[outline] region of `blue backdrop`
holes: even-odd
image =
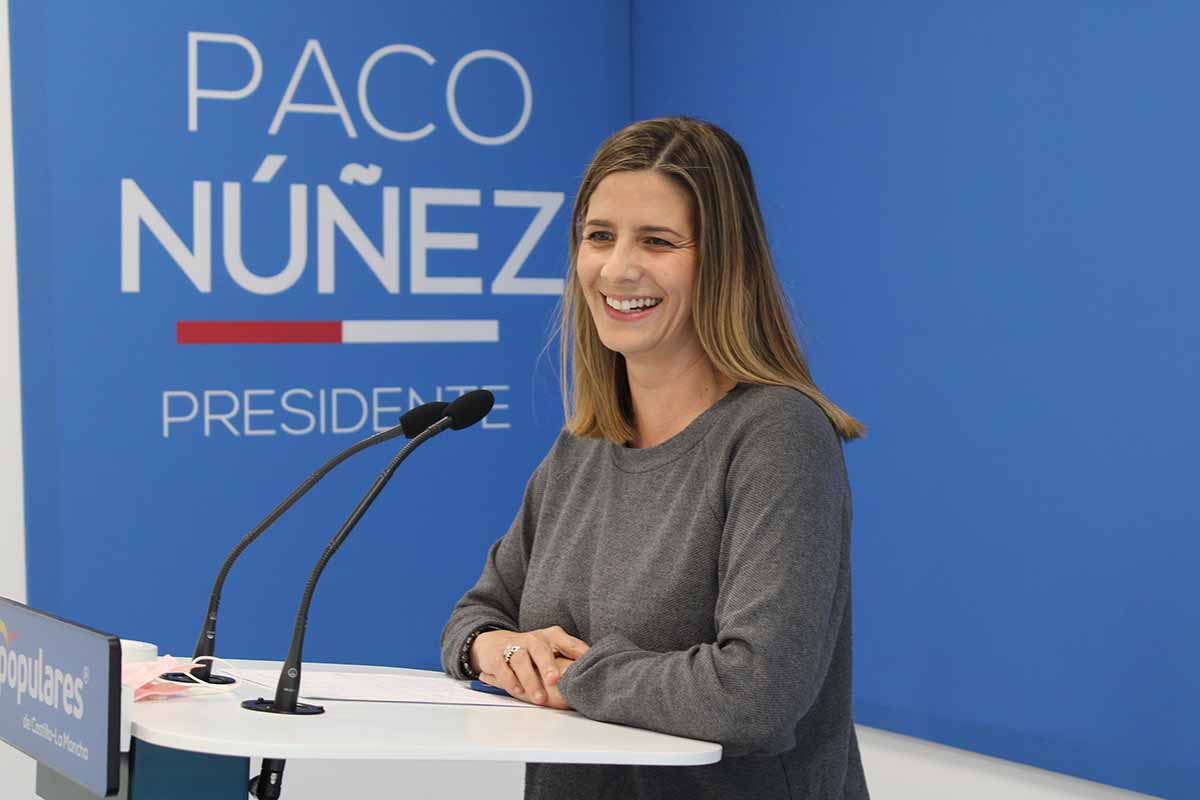
[[[320,463],[422,400],[450,399],[468,388],[492,386],[499,404],[482,426],[434,441],[409,461],[331,564],[315,596],[305,655],[310,659],[436,667],[438,633],[453,603],[478,575],[487,546],[507,529],[527,478],[562,424],[552,357],[540,360],[566,259],[566,217],[580,171],[604,136],[629,120],[628,8],[607,4],[335,4],[313,1],[248,7],[243,3],[131,3],[102,14],[83,1],[11,4],[30,600],[38,607],[182,654],[191,653],[215,570],[234,543]],[[217,651],[228,656],[282,657],[306,576],[328,540],[396,448],[369,450],[331,475],[245,555],[229,578]],[[497,342],[429,344],[189,345],[175,341],[178,321],[491,320],[498,324]],[[374,185],[342,181],[348,164],[380,167]],[[240,239],[231,236],[230,192],[240,201]],[[525,241],[514,282],[496,280]],[[530,279],[550,281],[554,294],[530,293]],[[412,219],[422,198],[428,204],[423,224]],[[456,277],[478,282],[465,287],[437,282]],[[413,253],[422,225],[426,249]],[[482,145],[473,136],[512,139]]]
[[[865,723],[1172,798],[1192,796],[1199,785],[1200,607],[1191,588],[1200,562],[1200,515],[1194,501],[1200,323],[1193,307],[1200,291],[1195,226],[1200,111],[1191,99],[1200,59],[1192,40],[1200,18],[1195,4],[884,2],[805,4],[699,2],[681,16],[673,3],[650,0],[634,3],[635,117],[685,111],[724,124],[746,145],[757,176],[776,258],[801,317],[817,383],[870,427],[867,440],[846,448],[855,500],[856,718]]]
[[[583,167],[600,139],[630,119],[682,111],[727,126],[750,151],[777,258],[820,386],[870,427],[869,439],[847,449],[855,498],[856,715],[861,722],[1160,795],[1185,796],[1196,784],[1200,612],[1187,587],[1200,561],[1189,452],[1200,438],[1197,398],[1193,193],[1200,114],[1189,99],[1199,60],[1189,39],[1200,15],[1189,3],[1083,4],[844,3],[836,5],[669,3],[394,4],[125,4],[121,16],[63,1],[11,4],[30,599],[36,606],[180,652],[190,651],[213,572],[232,543],[323,459],[419,400],[490,384],[502,403],[485,428],[448,436],[414,457],[331,565],[315,598],[308,658],[435,667],[437,634],[452,603],[477,575],[485,546],[506,528],[525,480],[561,423],[552,359],[539,359],[556,299],[539,283],[495,281],[509,263],[522,281],[562,277],[567,210]],[[334,473],[237,566],[226,592],[218,650],[231,656],[282,657],[305,571],[389,454],[373,451]],[[495,320],[499,341],[449,344],[189,345],[175,341],[180,320]],[[347,164],[378,165],[379,179],[345,183]]]

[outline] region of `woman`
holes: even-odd
[[[478,677],[534,704],[578,710],[585,716],[723,744],[723,761],[700,768],[529,764],[526,798],[867,798],[851,715],[850,498],[840,442],[862,436],[863,427],[817,391],[793,335],[770,256],[748,161],[733,137],[713,125],[686,118],[665,118],[632,124],[602,144],[582,182],[573,211],[562,329],[565,429],[533,475],[511,530],[490,548],[480,581],[459,601],[442,635],[443,666],[455,678]]]

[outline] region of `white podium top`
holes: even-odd
[[[409,759],[660,765],[681,766],[715,763],[721,759],[721,745],[590,720],[575,712],[538,708],[343,701],[320,701],[327,713],[314,716],[292,716],[250,711],[240,707],[241,701],[273,693],[248,684],[228,694],[173,698],[133,704],[132,735],[146,742],[172,748],[229,756],[328,759]],[[441,673],[382,667],[304,664],[305,675],[321,671],[401,672],[429,676]],[[279,662],[233,661],[232,666],[280,670]]]

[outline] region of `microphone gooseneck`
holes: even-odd
[[[243,707],[251,710],[275,713],[311,715],[323,713],[323,707],[298,702],[301,678],[303,641],[311,602],[316,585],[327,564],[387,484],[399,466],[413,450],[448,428],[459,430],[474,424],[486,416],[494,402],[493,394],[485,390],[477,390],[461,396],[444,408],[444,416],[407,443],[380,474],[328,544],[309,577],[299,607],[289,652],[281,670],[274,699],[269,701],[263,698],[242,702]]]
[[[215,654],[215,641],[219,604],[225,581],[233,565],[243,552],[264,532],[306,494],[328,473],[347,459],[365,449],[391,440],[401,435],[413,439],[444,415],[447,403],[435,402],[416,407],[404,414],[398,425],[375,434],[351,446],[327,462],[304,481],[248,533],[243,537],[226,558],[215,580],[202,628],[191,660],[207,659],[189,673],[176,672],[163,675],[165,679],[181,682],[201,681],[213,684],[227,684],[235,681],[230,677],[213,674],[211,657]]]
[[[281,670],[274,701],[262,699],[243,701],[243,707],[252,710],[288,714],[318,714],[324,711],[323,707],[298,702],[299,688],[301,677],[303,640],[312,598],[317,583],[325,567],[390,479],[398,467],[412,451],[450,426],[450,417],[443,417],[405,445],[381,473],[329,543],[309,577],[300,605],[288,654]]]

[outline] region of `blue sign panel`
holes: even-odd
[[[118,790],[119,766],[120,645],[117,637],[61,620],[0,596],[0,739],[100,796],[110,796]]]

